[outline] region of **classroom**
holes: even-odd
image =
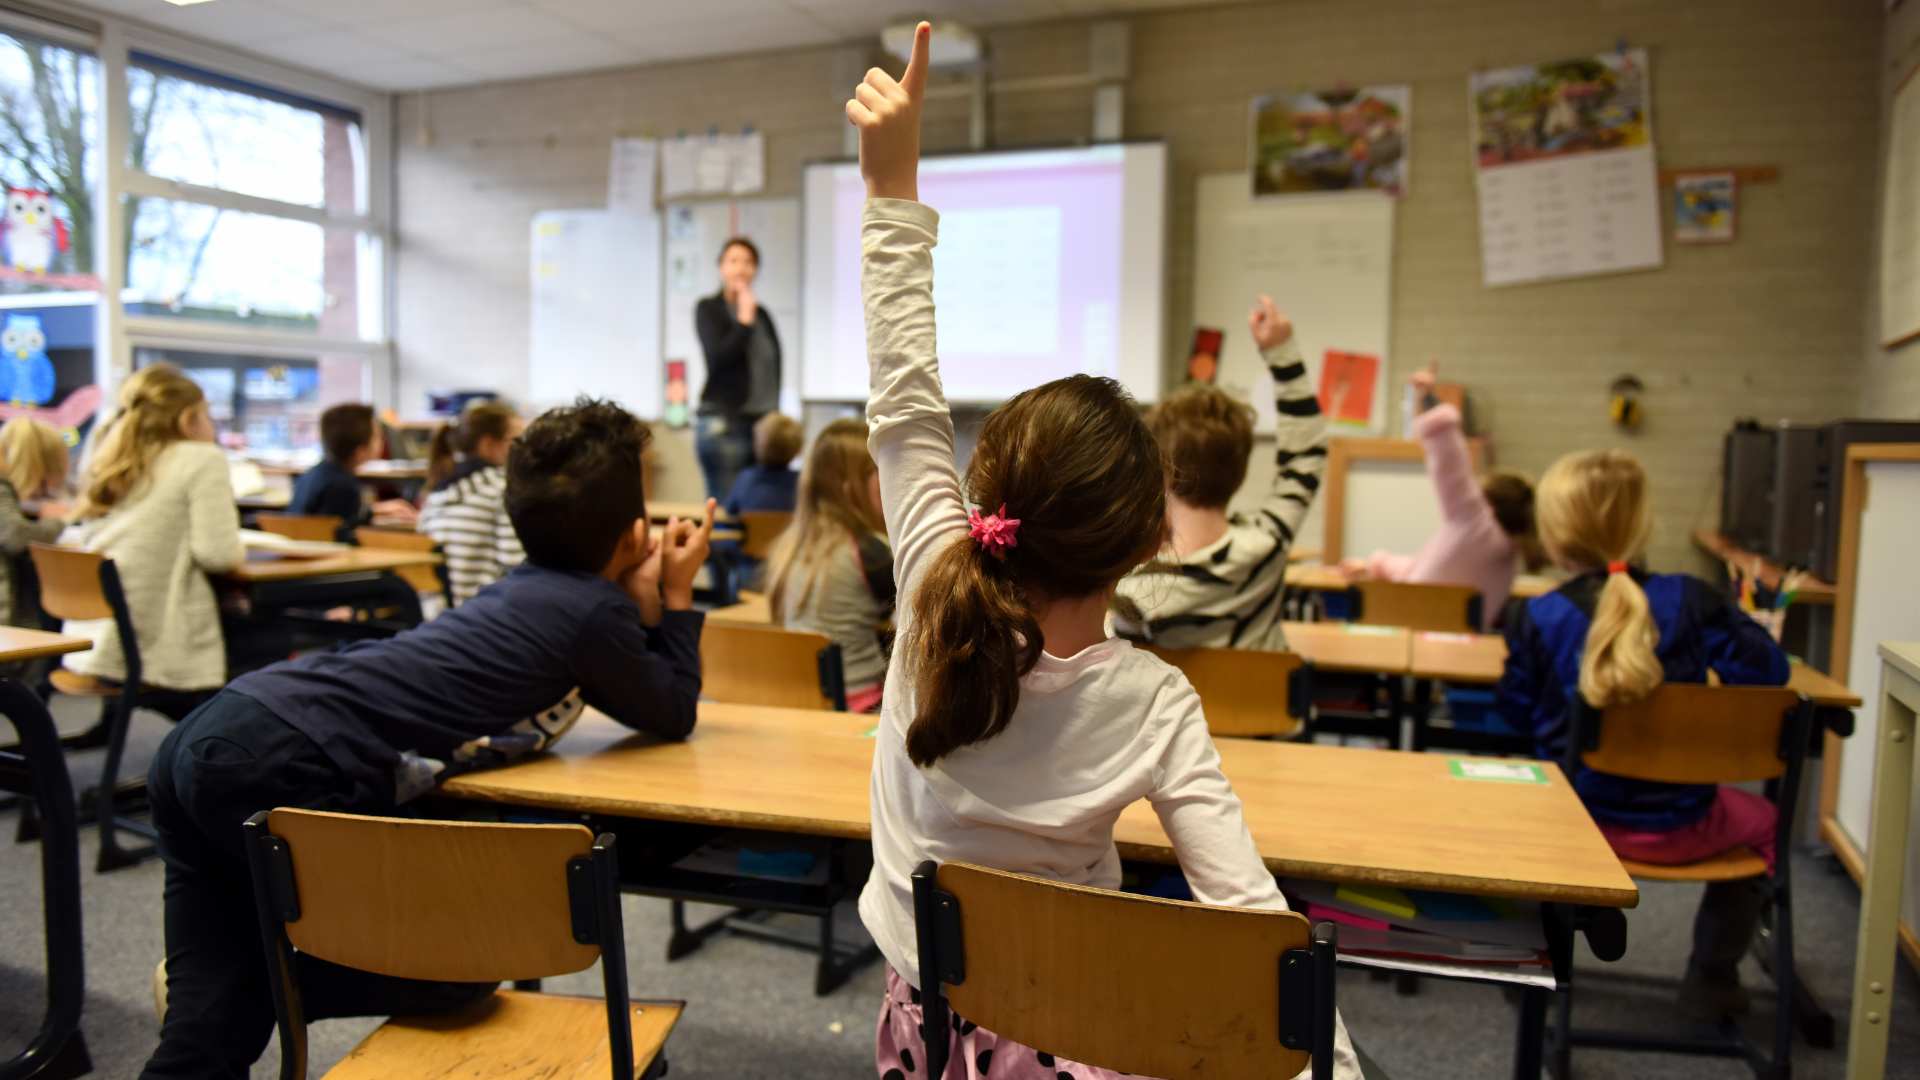
[[[1920,1077],[1920,349],[1920,0],[1376,0],[704,0],[0,0],[0,1065],[0,1078],[589,1077],[915,1080]]]

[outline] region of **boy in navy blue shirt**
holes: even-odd
[[[365,404],[341,404],[330,407],[321,414],[319,425],[324,458],[297,479],[286,511],[291,514],[333,516],[341,519],[340,539],[348,540],[356,527],[369,523],[376,508],[383,516],[411,518],[416,513],[412,504],[400,499],[383,500],[377,507],[369,508],[363,500],[361,484],[356,474],[359,467],[381,454],[380,435],[372,407]]]
[[[791,417],[775,412],[764,416],[753,427],[753,439],[755,464],[741,471],[723,503],[724,508],[731,515],[755,511],[793,512],[796,508],[798,473],[790,466],[804,442],[804,433],[799,423]]]
[[[692,579],[707,555],[714,506],[703,523],[672,521],[656,543],[649,530],[640,483],[647,427],[614,404],[584,400],[536,419],[510,451],[505,506],[528,557],[523,565],[443,617],[393,638],[292,660],[239,678],[176,727],[163,742],[149,775],[153,815],[165,864],[166,1005],[160,1043],[142,1077],[244,1077],[264,1049],[275,1020],[242,840],[245,818],[281,805],[370,815],[387,813],[451,775],[546,748],[589,706],[638,731],[678,740],[691,733],[701,682],[699,642],[703,616],[692,610]],[[493,987],[397,980],[302,957],[295,957],[308,1018],[446,1011],[487,995]]]

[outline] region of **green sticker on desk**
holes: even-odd
[[[1539,764],[1451,758],[1448,766],[1453,777],[1460,779],[1523,784],[1546,784],[1548,780]]]
[[[877,738],[880,725],[876,724],[862,733],[864,738]]]

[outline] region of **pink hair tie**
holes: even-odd
[[[1004,502],[997,512],[983,516],[976,507],[969,511],[969,529],[971,538],[984,550],[999,559],[1004,559],[1006,551],[1017,546],[1017,535],[1021,520],[1008,517]]]

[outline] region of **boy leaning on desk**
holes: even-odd
[[[239,678],[180,723],[164,740],[149,775],[154,820],[165,862],[165,1001],[161,1040],[142,1077],[244,1077],[265,1047],[275,1021],[243,844],[243,821],[258,811],[282,806],[383,815],[451,775],[548,747],[590,706],[637,730],[676,740],[691,733],[701,684],[699,645],[703,616],[692,609],[694,575],[707,556],[715,509],[709,500],[703,521],[670,520],[658,538],[651,535],[642,492],[642,457],[650,437],[644,424],[614,404],[583,399],[537,418],[513,447],[507,465],[505,505],[527,562],[447,615],[396,637],[288,661]],[[491,992],[491,986],[400,980],[301,957],[296,961],[307,1018],[448,1011]]]

